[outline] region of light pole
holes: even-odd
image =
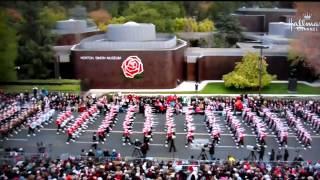
[[[260,53],[259,64],[259,97],[261,94],[261,86],[262,70],[262,57],[263,59],[262,55],[263,49],[268,49],[269,47],[269,46],[261,44],[262,45],[257,45],[251,46],[256,49],[260,49]]]

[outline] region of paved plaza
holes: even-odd
[[[98,128],[104,116],[101,113],[94,123],[89,124],[88,128],[74,143],[66,144],[67,136],[65,133],[56,134],[56,126],[54,121],[44,127],[34,136],[27,137],[27,129],[22,130],[5,141],[0,142],[0,146],[5,147],[23,147],[26,153],[33,153],[37,152],[37,148],[36,143],[42,141],[45,145],[51,156],[57,157],[63,154],[80,155],[81,149],[90,150],[92,143],[92,135]],[[165,147],[165,140],[166,136],[165,127],[165,114],[156,114],[154,122],[153,140],[150,144],[150,152],[149,150],[146,157],[165,158],[172,158],[189,159],[192,155],[197,159],[200,153],[204,143],[211,141],[211,139],[205,125],[204,121],[205,115],[193,114],[195,128],[196,126],[194,143],[185,148],[186,136],[184,129],[185,114],[174,115],[176,134],[175,144],[177,149],[177,153],[169,152],[169,148]],[[241,116],[237,116],[241,121],[246,134],[243,148],[237,148],[236,144],[233,139],[232,135],[220,113],[216,111],[215,115],[221,128],[221,141],[216,147],[215,158],[224,159],[229,155],[232,155],[239,159],[247,158],[250,152],[247,148],[247,145],[256,146],[256,137],[251,128],[242,121]],[[293,128],[289,128],[288,148],[290,155],[288,160],[292,160],[299,152],[305,160],[319,160],[319,156],[318,151],[320,147],[320,136],[314,132],[309,124],[304,124],[305,128],[310,132],[312,139],[312,147],[304,149],[297,139]],[[121,139],[123,131],[122,123],[126,113],[119,113],[117,122],[115,126],[112,130],[105,144],[99,144],[97,147],[103,149],[107,148],[110,152],[114,149],[121,153],[121,157],[131,156],[134,149],[133,145],[127,145],[123,146]],[[131,137],[132,141],[136,139],[143,141],[143,134],[142,132],[144,120],[143,114],[136,113],[133,128],[133,133]],[[270,129],[268,129],[268,135],[266,141],[267,145],[264,160],[269,160],[268,151],[269,153],[273,147],[277,155],[278,145],[275,137]],[[74,113],[74,117],[78,117],[78,113]],[[57,112],[53,119],[54,120],[59,112]],[[282,121],[286,124],[285,120]],[[209,155],[207,150],[208,158]]]

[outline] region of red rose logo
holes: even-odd
[[[133,78],[137,75],[142,73],[144,71],[142,62],[141,61],[137,56],[130,56],[124,61],[123,62],[121,67],[125,76],[125,77],[129,78]]]

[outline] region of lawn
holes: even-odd
[[[6,91],[7,92],[21,92],[26,91],[26,90],[30,92],[35,86],[41,89],[43,88],[49,91],[54,91],[75,92],[79,92],[81,89],[80,85],[82,81],[75,79],[33,79],[29,80],[21,80],[6,82],[1,82],[0,85],[0,89],[2,89]]]
[[[206,94],[237,94],[241,93],[254,94],[258,94],[258,90],[244,90],[225,88],[225,87],[223,83],[210,83],[199,93]],[[288,84],[286,83],[274,83],[269,86],[262,89],[261,92],[263,94],[288,94]],[[313,87],[303,84],[299,83],[297,87],[297,94],[319,94],[320,96],[320,88],[318,87]]]
[[[71,84],[80,84],[81,82],[81,80],[73,79],[31,79],[29,80],[20,80],[5,82],[0,82],[0,85],[54,85]]]
[[[56,91],[73,92],[79,92],[80,90],[80,84],[76,85],[77,84],[65,84],[61,85],[6,85],[0,86],[0,90],[1,89],[5,90],[5,92],[22,92],[26,90],[30,92],[32,91],[33,87],[37,86],[40,89],[44,88],[45,89],[49,91]]]
[[[32,90],[35,86],[39,88],[40,89],[45,89],[49,91],[53,91],[74,92],[80,92],[81,90],[81,80],[73,79],[32,79],[28,80],[19,80],[7,82],[0,82],[0,89],[2,89],[6,91],[7,92],[15,92],[32,91]]]

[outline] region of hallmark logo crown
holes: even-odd
[[[305,14],[304,15],[304,19],[306,20],[310,20],[312,16],[312,14],[307,13]]]

